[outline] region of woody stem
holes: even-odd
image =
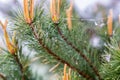
[[[22,76],[21,80],[25,80],[25,78],[23,66],[20,61],[18,57],[19,56],[14,54],[14,56],[13,54],[14,58],[18,65],[22,74]]]
[[[0,77],[4,80],[7,80],[5,76],[4,75],[0,73]]]
[[[42,39],[39,39],[39,38],[34,29],[34,25],[33,24],[29,24],[34,35],[34,36],[38,41],[39,45],[43,46],[41,47],[45,49],[46,52],[47,50],[47,53],[54,57],[54,58],[64,64],[68,64],[66,65],[68,66],[72,69],[76,71],[82,76],[88,80],[93,80],[93,78],[87,74],[82,71],[81,71],[77,68],[72,65],[63,59],[61,58],[57,55],[50,49],[46,46],[45,45],[42,41]]]
[[[98,77],[100,79],[98,80],[102,80],[101,79],[100,75],[96,67],[92,64],[91,60],[88,59],[80,50],[69,41],[68,40],[62,33],[59,27],[58,28],[58,24],[54,24],[55,26],[56,28],[57,26],[57,30],[59,34],[66,43],[70,46],[77,52],[78,52],[78,53],[82,58],[86,60],[86,61],[90,66]]]

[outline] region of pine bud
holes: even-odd
[[[58,0],[57,12],[58,16],[60,15],[60,7],[62,2],[60,1],[62,0]]]
[[[108,35],[111,36],[112,36],[113,33],[112,29],[113,17],[113,13],[112,8],[109,13],[107,24],[108,30]]]
[[[25,20],[27,23],[31,23],[33,19],[34,11],[34,0],[30,0],[30,10],[29,7],[28,0],[24,0],[23,2],[24,6],[24,16]]]
[[[69,80],[69,76],[67,72],[66,75],[66,80]]]
[[[8,22],[7,19],[4,24],[0,21],[0,25],[1,25],[4,33],[4,37],[6,42],[6,45],[8,50],[11,54],[15,54],[16,52],[16,48],[13,43],[9,40],[9,38],[8,34],[6,30]]]
[[[31,22],[33,20],[34,14],[34,0],[30,0],[30,16]]]
[[[51,0],[50,3],[50,11],[52,20],[54,23],[58,23],[59,19],[59,15],[60,11],[61,0],[57,0],[57,1],[56,3],[56,0]],[[55,4],[57,3],[57,5]],[[57,10],[56,9],[57,6]]]
[[[67,71],[66,68],[67,70],[67,65],[65,63],[64,67],[64,71],[63,75],[62,80],[71,80],[71,70],[70,68],[68,73],[65,71]]]
[[[68,29],[71,30],[72,28],[72,19],[71,21],[73,7],[73,2],[71,2],[69,9],[66,10],[67,19]]]
[[[69,69],[68,75],[68,79],[71,80],[71,69]]]
[[[66,71],[67,65],[65,63],[64,68],[64,76],[66,76]]]

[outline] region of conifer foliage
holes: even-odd
[[[70,3],[65,0],[50,0],[50,3],[46,8],[42,6],[46,4],[48,5],[44,0],[38,3],[34,2],[38,0],[23,0],[23,7],[21,7],[15,10],[11,10],[12,15],[14,16],[6,16],[9,18],[3,24],[0,20],[0,24],[4,33],[4,37],[5,43],[7,49],[5,49],[1,47],[0,56],[0,78],[3,80],[44,80],[41,76],[41,75],[36,72],[32,72],[31,65],[35,63],[40,64],[49,65],[50,67],[48,73],[57,74],[58,74],[57,79],[55,80],[118,80],[120,79],[119,74],[119,67],[120,63],[119,54],[120,52],[119,47],[120,49],[119,42],[119,29],[116,29],[114,35],[113,32],[113,27],[112,29],[113,23],[113,16],[112,9],[111,9],[108,17],[106,22],[107,24],[102,29],[95,26],[93,22],[86,21],[84,20],[82,21],[77,14],[74,9],[74,0],[70,0]],[[94,47],[90,42],[90,40],[96,36],[100,37],[102,41],[99,47]],[[12,40],[10,35],[7,31],[7,24],[10,24],[10,28],[12,33],[13,33]],[[22,50],[26,47],[28,48],[27,50],[29,53],[26,57],[24,50]],[[31,58],[30,58],[30,52],[32,52],[37,53]],[[106,56],[108,57],[109,54],[112,57],[107,60]],[[50,80],[49,78],[46,80]],[[108,34],[105,33],[107,32]],[[108,44],[106,45],[103,44]]]

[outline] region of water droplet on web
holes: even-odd
[[[98,25],[99,24],[95,21],[94,23],[96,27]]]
[[[101,28],[106,25],[105,24],[103,21],[103,20],[95,20],[94,23],[95,27],[96,26]]]
[[[105,26],[105,23],[101,23],[100,26],[101,27]]]

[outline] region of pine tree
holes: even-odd
[[[44,0],[42,2],[35,5],[34,6],[35,2],[34,0],[23,0],[23,7],[20,6],[19,8],[15,10],[11,9],[12,16],[6,16],[8,17],[8,21],[6,20],[3,24],[0,20],[0,24],[4,33],[4,41],[7,48],[8,49],[5,49],[1,47],[0,58],[0,78],[3,80],[44,80],[41,76],[34,72],[35,73],[32,72],[31,65],[35,63],[40,64],[48,65],[51,67],[48,72],[49,73],[57,73],[58,75],[58,80],[119,80],[119,47],[120,49],[119,42],[119,31],[118,26],[113,35],[113,32],[112,24],[113,22],[113,14],[111,9],[108,17],[104,22],[108,23],[102,28],[102,29],[98,27],[95,27],[94,23],[86,20],[82,20],[75,11],[73,1],[70,1],[70,3],[66,2],[66,0],[50,0],[50,5],[45,8],[43,7],[44,3]],[[99,36],[102,40],[99,46],[95,47],[91,44],[90,43],[90,39],[95,38],[93,37]],[[8,34],[7,28],[8,24],[10,25],[9,29],[10,28],[13,35],[11,37],[9,33]],[[26,57],[25,53],[23,50],[26,45],[29,53]],[[36,53],[34,57],[30,58],[30,54],[32,54],[32,52]],[[109,58],[111,55],[111,59],[107,60],[106,57],[106,53]],[[105,42],[108,45],[104,45]],[[116,26],[118,25],[113,25]],[[45,79],[48,80],[50,79]]]

